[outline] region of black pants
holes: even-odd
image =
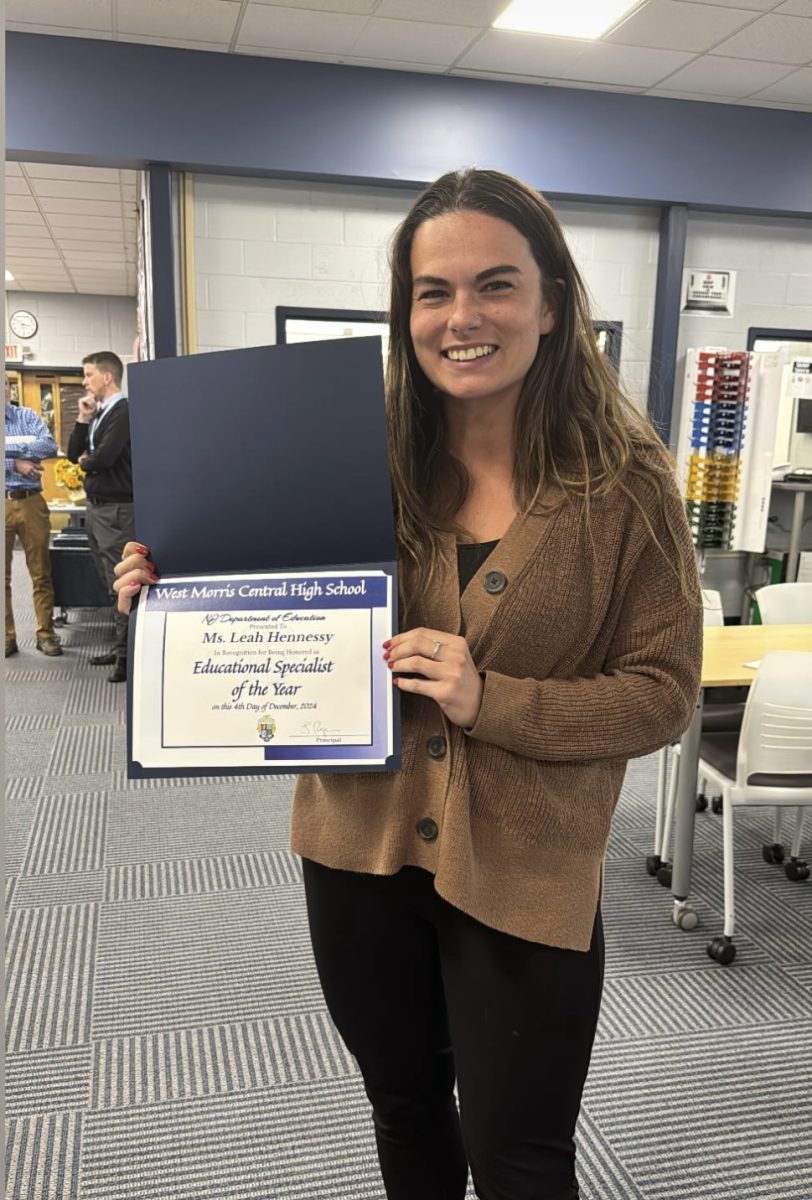
[[[438,897],[430,873],[408,866],[394,876],[373,876],[329,869],[305,859],[304,877],[313,949],[328,1008],[345,1043],[358,1062],[372,1107],[380,1163],[388,1200],[463,1200],[469,1165],[480,1200],[574,1200],[578,1197],[573,1137],[598,1017],[603,978],[602,921],[597,913],[590,951],[585,953],[542,946],[487,928]],[[457,1080],[459,1111],[452,1091]]]

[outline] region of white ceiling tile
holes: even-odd
[[[243,19],[239,37],[239,45],[337,54],[348,53],[367,21],[367,17],[334,13],[274,7],[255,3],[250,5]]]
[[[680,69],[663,81],[663,88],[669,91],[695,92],[728,97],[741,98],[782,78],[787,72],[787,67],[778,64],[744,61],[707,55]]]
[[[140,44],[155,45],[197,50],[207,52],[227,52],[230,45],[230,40],[214,41],[194,41],[180,35],[176,37],[158,37],[140,33],[123,33],[118,36],[118,41]]]
[[[196,40],[206,42],[228,42],[233,34],[241,6],[238,0],[118,0],[118,31],[122,34],[143,34],[158,37],[178,38],[193,34]]]
[[[40,246],[30,246],[25,249],[25,257],[26,261],[41,263],[50,263],[57,264],[62,261],[53,243],[49,244],[44,243]]]
[[[768,12],[775,8],[777,0],[685,0],[699,8],[707,6],[711,4],[715,6],[736,8],[760,12]]]
[[[59,239],[59,246],[66,259],[89,257],[100,262],[123,263],[124,259],[124,251],[122,246],[108,243],[99,243],[89,239]]]
[[[33,211],[38,211],[36,201],[29,191],[27,194],[10,194],[7,192],[5,199],[6,212]]]
[[[41,206],[46,214],[57,213],[63,213],[116,216],[121,216],[121,206],[120,201],[93,200],[57,197],[41,197]]]
[[[685,92],[677,91],[672,91],[663,86],[650,89],[645,93],[649,95],[655,95],[659,97],[681,100],[687,103],[696,102],[722,104],[731,104],[735,103],[733,98],[723,96],[692,92],[687,96]]]
[[[692,57],[690,53],[632,46],[620,46],[597,42],[588,46],[573,63],[561,68],[558,75],[563,79],[581,79],[596,83],[609,83],[640,87],[650,87],[690,61]]]
[[[690,51],[706,51],[758,17],[751,11],[707,5],[698,14],[697,6],[677,0],[649,0],[649,3],[638,9],[626,20],[602,40],[607,43]]]
[[[442,74],[447,70],[447,66],[443,64],[415,63],[403,60],[372,59],[357,57],[353,55],[342,55],[340,60],[343,65],[353,65],[365,68],[404,71],[427,74]]]
[[[769,14],[761,17],[745,29],[714,48],[717,55],[769,62],[805,65],[812,59],[812,20],[797,17]]]
[[[779,15],[791,15],[803,17],[812,18],[812,0],[785,0],[785,3],[779,5],[774,11]]]
[[[253,2],[290,8],[315,10],[323,12],[330,12],[353,15],[371,15],[375,10],[379,0],[253,0]],[[440,5],[447,0],[439,0]],[[503,5],[506,0],[502,0]]]
[[[812,104],[812,67],[806,67],[792,72],[777,82],[761,90],[750,95],[749,99],[756,100],[762,99],[772,102],[782,102],[807,106]]]
[[[119,201],[120,197],[118,185],[113,183],[91,183],[80,180],[35,179],[31,181],[34,192],[39,199],[52,198],[83,200],[98,200]]]
[[[6,20],[6,31],[81,38],[86,39],[112,40],[112,32],[102,31],[83,28],[44,25],[28,22]]]
[[[353,55],[374,59],[401,60],[434,64],[451,65],[470,44],[476,32],[469,27],[408,21],[372,18],[365,27],[352,48]]]
[[[596,90],[631,93],[642,92],[645,88],[604,84],[596,84],[585,81],[567,79],[563,80],[559,77],[536,76],[508,73],[473,71],[461,68],[454,68],[449,73],[450,75],[471,78],[481,78],[514,83],[524,83],[536,86],[555,87],[559,89]]]
[[[21,0],[6,0],[6,20],[32,23],[47,26],[56,26],[80,31],[93,30],[113,33],[111,0]]]
[[[282,58],[294,61],[305,61],[344,64],[349,61],[345,54],[338,55],[334,53],[321,53],[314,51],[301,51],[268,46],[242,46],[238,44],[232,52],[247,57],[276,58]]]
[[[124,231],[111,229],[73,227],[68,228],[51,225],[54,238],[61,245],[65,245],[67,241],[76,240],[84,241],[93,243],[104,249],[111,247],[124,247]]]
[[[94,233],[103,231],[112,235],[124,238],[124,226],[120,215],[110,216],[87,216],[83,213],[77,213],[69,214],[62,213],[52,215],[48,220],[55,232],[66,232],[70,236],[70,231],[85,229]]]
[[[70,274],[77,284],[85,284],[85,290],[91,290],[87,285],[92,284],[102,291],[106,285],[110,283],[118,284],[125,282],[125,274],[121,273],[98,270],[78,270],[71,268]]]
[[[532,75],[557,76],[561,68],[573,62],[584,51],[584,40],[549,37],[498,30],[489,30],[461,59],[457,65],[464,68]]]
[[[21,290],[32,292],[45,293],[49,292],[70,293],[75,293],[76,290],[65,275],[60,279],[49,278],[42,280],[27,277],[25,285]]]
[[[784,102],[780,103],[776,103],[768,101],[763,101],[756,98],[747,98],[737,102],[741,106],[759,107],[804,112],[812,112],[812,104],[802,105],[798,105]]]
[[[24,163],[23,168],[24,172],[33,180],[47,179],[65,181],[76,181],[96,183],[117,183],[119,174],[118,170],[114,168],[99,168],[75,165],[47,163]]]
[[[21,168],[19,163],[12,161],[6,161],[5,168],[6,177],[15,176],[19,176],[21,173]]]
[[[6,195],[31,196],[30,186],[24,177],[21,174],[19,177],[15,176],[6,177],[5,186]]]
[[[39,227],[46,228],[40,211],[37,209],[32,211],[27,210],[8,212],[6,228],[7,232],[12,229],[25,226],[32,227]]]
[[[41,230],[22,226],[6,232],[6,248],[54,248],[54,239],[44,225]]]
[[[375,12],[376,17],[398,18],[422,21],[464,25],[483,28],[491,26],[493,22],[507,7],[508,0],[382,0]]]

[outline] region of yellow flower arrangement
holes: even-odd
[[[54,465],[54,479],[57,485],[64,487],[70,492],[83,491],[83,483],[85,474],[81,467],[65,458],[59,458]]]

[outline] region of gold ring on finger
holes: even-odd
[[[443,644],[441,641],[435,639],[432,650],[429,656],[430,659],[435,660],[437,659],[438,652]]]

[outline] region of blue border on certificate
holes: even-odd
[[[128,777],[204,777],[256,775],[281,773],[394,771],[400,768],[400,696],[395,691],[391,698],[391,755],[386,753],[390,741],[384,688],[391,687],[389,671],[377,670],[370,636],[371,719],[372,739],[365,744],[308,746],[275,744],[261,747],[266,765],[180,768],[172,767],[144,767],[132,758],[132,705],[134,637],[130,636],[130,668],[128,680]],[[298,570],[274,570],[268,573],[276,577],[296,580],[304,588],[315,581],[310,576],[326,572],[363,575],[367,572],[379,572],[368,580],[372,592],[364,596],[319,596],[318,608],[364,608],[370,610],[370,635],[372,630],[372,609],[386,603],[387,581],[380,573],[389,577],[393,632],[397,631],[397,567],[393,562],[360,564],[342,564]],[[287,609],[306,608],[309,602],[294,596],[243,596],[238,595],[222,599],[222,607],[232,609],[282,608]],[[157,588],[150,593],[150,607],[172,611],[196,611],[205,607],[205,597],[157,595]],[[236,574],[223,578],[229,585],[248,577]],[[371,764],[366,760],[377,757],[383,761]],[[131,634],[136,617],[131,615]],[[245,749],[258,750],[256,744]]]

